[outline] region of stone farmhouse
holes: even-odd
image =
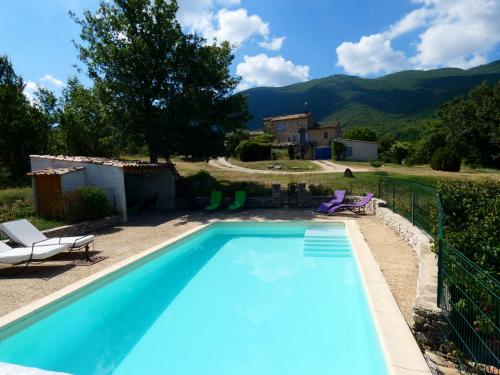
[[[263,118],[264,131],[274,134],[276,138],[275,143],[275,147],[284,147],[295,146],[297,157],[304,159],[331,159],[331,144],[334,139],[346,145],[346,160],[357,161],[369,161],[378,159],[378,144],[375,142],[370,142],[354,140],[350,140],[342,138],[342,130],[339,121],[321,122],[316,122],[310,112],[306,111],[302,113]]]

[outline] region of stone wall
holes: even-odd
[[[309,125],[309,118],[292,119],[288,119],[273,121],[268,122],[265,126],[267,131],[275,135],[277,143],[294,142],[299,142],[298,135],[300,130],[306,132]]]
[[[110,217],[73,224],[59,227],[47,230],[42,232],[49,238],[53,237],[74,236],[79,236],[94,232],[103,229],[115,226],[122,222],[121,217],[116,215]]]
[[[332,126],[330,127],[322,127],[310,128],[308,131],[308,142],[316,146],[330,146],[333,140],[338,137],[339,132],[336,127]],[[326,133],[326,138],[325,136]]]
[[[425,344],[434,348],[439,348],[443,342],[441,330],[443,328],[444,322],[441,309],[437,305],[437,282],[438,275],[437,256],[432,250],[433,242],[431,238],[421,230],[406,219],[386,207],[386,202],[378,199],[373,199],[366,207],[367,212],[372,213],[384,223],[391,228],[406,242],[415,250],[419,260],[419,268],[416,298],[413,305],[413,324],[412,329],[416,337],[425,343]]]
[[[280,184],[273,184],[272,188],[272,192],[271,196],[265,197],[247,197],[246,199],[245,208],[279,208],[283,206],[281,188]],[[196,201],[199,207],[206,207],[210,201],[210,197],[204,196],[202,197],[196,197]],[[222,204],[223,208],[227,207],[233,203],[235,197],[223,197]]]

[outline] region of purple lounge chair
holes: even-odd
[[[346,191],[344,190],[338,190],[334,192],[332,199],[328,202],[321,203],[317,209],[316,212],[326,213],[334,206],[339,205],[343,202],[345,195]]]
[[[347,209],[352,210],[356,208],[359,210],[363,207],[370,202],[374,195],[373,193],[369,193],[364,197],[359,201],[359,202],[351,204],[342,204],[336,205],[330,208],[329,212],[328,210],[328,215],[331,215],[338,211]]]

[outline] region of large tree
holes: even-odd
[[[60,138],[64,153],[70,155],[105,156],[114,156],[118,153],[119,139],[118,132],[114,125],[115,123],[114,114],[110,109],[107,102],[107,96],[103,95],[97,84],[91,88],[87,88],[80,83],[77,78],[71,78],[68,82],[62,94],[60,106],[59,125],[56,131]]]
[[[153,0],[115,0],[111,2],[102,2],[95,13],[85,11],[82,18],[73,17],[82,28],[80,35],[82,42],[76,44],[81,60],[87,64],[89,76],[98,84],[105,88],[118,112],[127,114],[127,121],[123,121],[124,129],[147,143],[151,162],[157,161],[159,155],[168,156],[175,152],[204,156],[221,152],[225,132],[241,126],[246,117],[246,102],[243,97],[230,95],[240,81],[229,74],[229,67],[233,59],[232,50],[227,43],[209,45],[198,36],[184,33],[176,19],[177,1]]]
[[[473,166],[478,166],[500,168],[500,82],[491,87],[485,82],[470,91],[467,98],[459,97],[444,104],[438,112],[438,118],[440,122],[431,136],[444,137],[444,142],[446,146],[457,151],[466,163]]]
[[[53,120],[45,110],[51,107],[54,98],[52,94],[45,90],[38,93],[36,103],[32,104],[28,101],[23,92],[25,85],[23,79],[15,73],[11,63],[6,56],[0,56],[0,166],[3,170],[2,175],[10,179],[3,184],[15,184],[21,181],[25,173],[29,171],[29,154],[46,152],[48,145],[48,136]]]

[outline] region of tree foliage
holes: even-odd
[[[250,135],[249,132],[243,129],[236,129],[235,131],[230,133],[227,137],[226,142],[226,151],[229,156],[236,156],[237,154],[235,150],[240,143],[241,141],[250,139]]]
[[[378,139],[377,135],[375,131],[369,128],[365,127],[354,127],[356,128],[347,129],[344,133],[344,137],[348,139],[366,141],[376,142]]]
[[[72,16],[82,28],[80,36],[83,43],[77,44],[80,59],[87,64],[89,75],[95,82],[105,87],[117,110],[129,114],[129,121],[123,123],[124,129],[145,140],[148,146],[151,161],[156,161],[160,154],[167,157],[174,152],[200,157],[223,153],[225,132],[238,128],[247,119],[246,98],[240,95],[230,95],[240,81],[230,75],[229,68],[233,58],[232,50],[228,43],[208,45],[200,36],[183,33],[175,17],[178,9],[176,1],[151,0],[116,0],[112,2],[102,2],[95,13],[85,11],[82,19]]]
[[[498,229],[500,225],[500,183],[493,181],[476,182],[470,181],[449,181],[440,185],[439,190],[444,207],[445,214],[445,224],[444,228],[446,240],[485,270],[489,271],[496,277],[500,277],[500,243],[498,239]]]
[[[458,151],[467,165],[500,168],[500,81],[492,87],[484,83],[471,90],[467,98],[459,97],[443,105],[438,112],[439,123],[428,136],[428,141],[426,145],[431,151],[433,147],[439,148],[441,140],[447,147]]]
[[[336,160],[344,160],[346,155],[346,146],[341,142],[334,140],[333,139],[331,146],[331,154],[333,159]]]
[[[456,150],[447,146],[443,146],[445,147],[439,148],[435,151],[431,159],[431,168],[435,170],[447,171],[456,172],[460,171],[461,163],[461,158]]]
[[[29,155],[46,152],[48,145],[49,133],[53,120],[50,114],[50,108],[53,104],[53,95],[45,90],[39,93],[35,104],[31,104],[23,93],[25,86],[23,79],[15,73],[11,63],[6,56],[0,56],[0,167],[3,183],[16,184],[22,180],[29,167]]]
[[[91,88],[86,88],[75,78],[68,81],[61,98],[59,120],[59,126],[55,131],[61,139],[60,145],[64,154],[73,155],[98,156],[110,157],[118,155],[119,138],[116,126],[113,112],[110,110],[110,106],[98,86]]]

